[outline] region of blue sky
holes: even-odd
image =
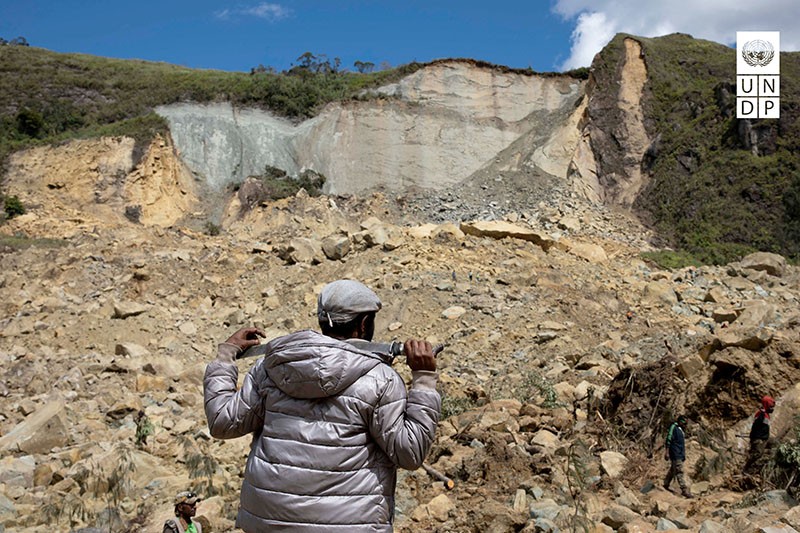
[[[274,1],[174,0],[101,1],[93,0],[0,0],[0,36],[9,39],[23,35],[31,45],[59,52],[76,52],[108,57],[159,61],[191,67],[244,72],[259,64],[284,70],[306,51],[341,58],[342,67],[352,69],[354,60],[393,65],[446,57],[468,57],[517,68],[531,67],[542,72],[588,65],[595,53],[619,31],[651,37],[677,31],[727,44],[734,44],[736,30],[781,30],[781,50],[800,50],[800,0],[764,0],[757,2],[666,0],[494,0],[427,1],[411,0],[278,0]]]

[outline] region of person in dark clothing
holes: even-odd
[[[775,401],[771,396],[764,396],[762,399],[762,404],[755,414],[749,435],[750,445],[749,455],[745,467],[745,472],[750,473],[755,473],[760,471],[763,466],[768,442],[770,435],[770,414],[774,411]]]
[[[677,479],[683,496],[690,499],[692,495],[685,480],[683,469],[685,458],[685,439],[684,428],[688,420],[682,414],[670,427],[667,436],[665,446],[665,459],[670,460],[670,468],[666,476],[663,484],[664,488],[668,490],[673,479]]]

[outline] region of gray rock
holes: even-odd
[[[34,485],[34,475],[36,464],[34,457],[30,455],[19,457],[4,457],[0,462],[0,484],[4,484],[7,487],[18,487],[26,489],[32,489]]]
[[[764,493],[760,498],[763,502],[776,507],[789,509],[797,505],[798,503],[795,499],[790,496],[786,490],[772,490]]]
[[[562,506],[551,499],[542,499],[531,503],[530,508],[530,517],[535,519],[542,518],[550,520],[555,520],[559,513],[561,512]]]
[[[658,519],[656,526],[656,531],[665,531],[670,530],[679,529],[677,525],[667,519],[662,517]]]
[[[691,303],[703,302],[708,296],[708,292],[702,288],[692,287],[688,287],[677,290],[677,294],[679,301],[686,302],[693,302]]]
[[[17,512],[14,502],[1,493],[0,495],[0,517],[15,516]],[[4,526],[0,523],[0,533],[4,532]]]
[[[537,518],[534,522],[534,527],[533,531],[537,533],[558,533],[561,531],[556,524],[552,521],[548,519],[544,518]]]

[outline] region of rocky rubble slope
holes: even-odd
[[[104,530],[158,531],[171,512],[171,495],[192,486],[207,496],[198,509],[208,531],[232,531],[248,440],[219,441],[209,438],[202,409],[201,377],[217,343],[241,326],[256,324],[274,336],[300,328],[314,328],[316,294],[324,283],[337,278],[358,278],[374,288],[384,302],[375,335],[382,339],[421,337],[448,345],[439,358],[444,411],[429,465],[456,481],[451,491],[423,470],[400,473],[396,531],[641,531],[683,529],[694,531],[792,531],[800,526],[800,509],[783,486],[756,489],[741,476],[747,420],[762,393],[779,398],[772,430],[780,437],[794,436],[793,415],[798,405],[798,343],[800,272],[777,255],[761,254],[727,266],[663,272],[639,259],[649,234],[630,216],[587,203],[558,187],[541,187],[523,173],[477,175],[463,186],[435,193],[311,198],[304,194],[247,210],[235,196],[226,200],[223,233],[214,237],[176,225],[94,214],[107,203],[125,205],[127,182],[138,172],[123,165],[117,189],[103,202],[106,180],[78,179],[87,173],[46,174],[56,193],[1,228],[3,235],[27,235],[0,250],[0,435],[0,523],[5,531]],[[659,487],[668,465],[659,456],[665,426],[678,411],[690,415],[687,472],[697,498],[689,501]],[[156,428],[144,447],[134,445],[136,413],[143,409]],[[40,182],[11,178],[10,193],[24,195]],[[186,196],[176,187],[162,201]],[[42,158],[18,160],[26,168]]]

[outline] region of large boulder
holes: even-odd
[[[549,236],[541,232],[504,221],[496,221],[483,221],[461,222],[460,229],[466,234],[481,237],[488,237],[497,239],[508,238],[513,238],[532,242],[547,251],[557,242]]]
[[[0,438],[0,451],[19,450],[29,454],[46,454],[58,447],[66,446],[69,442],[69,433],[66,418],[65,404],[61,398],[48,403],[27,417],[8,433]]]
[[[607,261],[608,257],[604,249],[600,245],[589,243],[574,243],[570,242],[568,245],[568,253],[586,260],[591,263],[603,263]]]
[[[629,461],[623,454],[612,451],[604,451],[600,453],[600,461],[603,471],[612,479],[618,478],[626,469]]]
[[[624,525],[635,521],[641,518],[640,515],[629,509],[620,505],[612,503],[604,510],[601,522],[615,529],[619,529]]]
[[[784,392],[778,399],[774,412],[771,417],[771,425],[770,436],[778,439],[782,439],[791,433],[796,424],[796,416],[800,409],[800,382]],[[800,509],[797,514],[800,515]]]
[[[650,281],[644,288],[642,299],[642,303],[652,305],[672,305],[677,303],[678,299],[676,294],[669,282],[658,280],[660,281]]]
[[[346,256],[349,252],[351,247],[351,243],[348,236],[339,234],[335,234],[327,237],[322,241],[322,249],[326,257],[331,260],[339,260]]]
[[[288,243],[276,247],[275,251],[278,256],[289,264],[320,264],[324,259],[324,254],[321,243],[317,240],[306,238],[293,238]]]
[[[760,271],[764,271],[771,275],[780,277],[784,274],[786,267],[786,259],[782,256],[777,254],[765,252],[756,252],[743,258],[740,263],[741,267]]]

